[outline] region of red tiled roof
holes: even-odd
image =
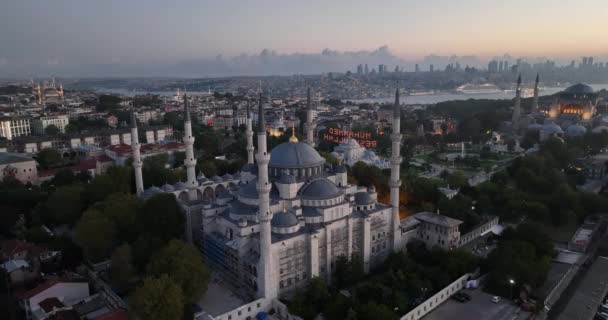
[[[140,150],[142,154],[154,152],[166,151],[180,149],[185,148],[185,144],[176,142],[169,142],[167,143],[159,144],[155,143],[151,144],[141,144]],[[118,144],[120,145],[116,145],[108,146],[106,149],[117,154],[131,154],[132,150],[130,145],[122,144]]]
[[[59,299],[55,297],[51,297],[43,300],[39,303],[39,306],[47,313],[51,312],[55,308],[59,309],[65,306]]]
[[[131,146],[124,144],[121,144],[117,145],[112,145],[107,147],[106,149],[115,153],[120,154],[130,153],[131,151]]]
[[[114,160],[106,155],[104,154],[105,155],[97,156],[96,159],[99,163],[100,162],[113,162]]]
[[[2,252],[7,255],[11,255],[22,251],[28,250],[31,246],[29,243],[19,240],[7,240],[2,243]]]
[[[81,160],[75,168],[79,171],[83,171],[88,170],[95,169],[96,167],[97,162],[95,158],[88,158],[90,159]]]
[[[123,309],[116,309],[111,312],[95,318],[95,320],[128,320],[128,313]]]

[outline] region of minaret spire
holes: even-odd
[[[533,101],[531,111],[531,113],[538,113],[538,109],[539,89],[539,74],[537,73],[535,82],[534,93]]]
[[[519,75],[517,80],[516,93],[515,104],[512,116],[512,128],[513,134],[517,134],[519,131],[519,122],[521,115],[521,75]]]
[[[307,96],[306,125],[306,131],[307,129],[306,138],[306,142],[310,145],[314,147],[314,133],[313,112],[311,100],[311,91],[310,87],[308,87],[307,92]]]
[[[259,126],[257,135],[258,139],[258,151],[256,155],[256,160],[258,167],[258,178],[257,189],[259,197],[258,201],[259,205],[258,220],[260,224],[259,235],[260,255],[258,263],[258,289],[261,297],[272,299],[277,297],[277,291],[273,269],[273,263],[271,247],[271,224],[272,214],[270,211],[270,205],[269,194],[271,189],[271,185],[268,174],[268,164],[270,160],[270,156],[267,151],[266,130],[265,125],[264,112],[262,102],[262,95],[260,92],[259,97]]]
[[[254,153],[253,138],[252,121],[250,100],[247,101],[246,118],[246,130],[247,148],[246,146],[247,154],[247,163],[249,164],[253,164],[254,162]]]
[[[395,102],[393,108],[392,133],[391,136],[392,148],[390,161],[391,165],[391,173],[389,183],[391,190],[390,195],[392,220],[391,218],[392,228],[392,243],[393,251],[398,251],[402,249],[399,208],[399,195],[401,183],[400,176],[400,167],[401,163],[400,150],[401,141],[400,126],[400,116],[401,118],[399,95],[399,89],[396,89],[395,94]]]
[[[134,111],[132,109],[131,114],[131,145],[133,161],[134,173],[135,173],[136,193],[138,196],[142,195],[144,189],[142,169],[143,165],[140,152],[140,146],[138,134],[137,121]]]
[[[193,145],[195,140],[192,134],[190,111],[188,103],[188,99],[185,91],[183,96],[184,102],[184,134],[183,141],[186,146],[186,150],[185,155],[184,164],[186,168],[187,178],[186,184],[189,190],[188,193],[188,197],[190,201],[195,200],[197,197],[196,187],[198,187],[198,183],[196,179],[196,174],[195,169],[197,161],[194,155]]]

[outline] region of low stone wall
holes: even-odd
[[[461,236],[459,241],[458,246],[459,247],[463,246],[472,241],[478,238],[489,231],[494,226],[498,225],[499,221],[499,217],[495,217],[490,220],[480,225],[473,230]]]
[[[240,320],[255,319],[255,316],[260,312],[267,312],[271,309],[273,305],[273,301],[265,298],[261,298],[232,310],[219,315],[213,317],[203,312],[196,314],[194,317],[195,320]]]
[[[220,315],[213,317],[203,312],[199,313],[194,316],[194,320],[253,320],[259,312],[267,312],[274,309],[274,318],[284,320],[303,320],[300,317],[290,314],[287,306],[277,299],[270,300],[262,298]],[[461,289],[466,288],[467,281],[471,278],[476,276],[476,274],[467,273],[456,280],[436,294],[400,318],[400,320],[416,320],[423,317],[444,302]]]
[[[442,303],[448,299],[454,294],[460,290],[466,287],[467,280],[472,276],[468,273],[461,277],[421,304],[400,318],[400,320],[415,320],[419,319],[423,317],[437,307]]]

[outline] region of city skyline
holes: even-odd
[[[106,66],[120,67],[133,75],[160,75],[181,76],[171,66],[215,59],[235,59],[275,52],[280,56],[305,56],[315,58],[324,54],[356,56],[375,53],[375,48],[389,47],[391,56],[406,65],[422,61],[427,55],[452,56],[475,56],[484,64],[490,59],[507,53],[515,57],[547,57],[564,61],[585,56],[608,56],[608,45],[596,41],[608,25],[604,18],[608,13],[608,8],[599,0],[579,1],[575,7],[568,3],[545,0],[508,2],[471,0],[455,1],[383,1],[373,4],[362,1],[334,1],[328,4],[319,1],[293,2],[288,8],[275,0],[265,0],[252,3],[183,0],[176,3],[168,3],[158,0],[143,2],[138,0],[125,3],[102,2],[82,3],[72,0],[63,0],[50,3],[27,1],[4,4],[5,10],[0,10],[0,41],[4,44],[0,54],[0,71],[9,76],[33,75],[37,73],[82,76],[106,72]],[[154,68],[154,73],[146,74],[146,68]]]

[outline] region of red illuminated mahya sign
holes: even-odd
[[[371,140],[371,133],[367,132],[360,132],[348,130],[344,130],[335,128],[329,128],[327,133],[323,135],[323,139],[329,141],[340,143],[346,143],[348,138],[352,138],[356,140],[359,144],[361,146],[368,148],[373,148],[377,146],[377,140]]]

